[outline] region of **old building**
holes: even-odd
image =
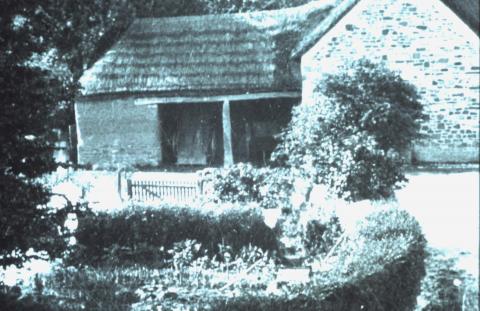
[[[419,88],[429,119],[421,128],[428,138],[416,143],[412,150],[414,158],[420,161],[440,161],[449,162],[478,161],[479,71],[478,36],[440,1],[402,0],[326,0],[316,1],[301,7],[271,11],[235,14],[166,18],[137,19],[118,42],[82,76],[83,95],[76,100],[76,112],[79,163],[104,167],[138,165],[171,166],[192,165],[205,166],[247,162],[264,163],[275,146],[275,136],[289,120],[292,106],[301,102],[308,103],[315,96],[313,87],[323,73],[335,71],[340,65],[362,57],[385,63]]]
[[[399,72],[402,77],[417,87],[428,119],[422,126],[421,130],[426,138],[416,142],[412,149],[412,159],[421,162],[479,162],[479,118],[480,74],[479,37],[451,10],[440,0],[425,1],[417,0],[365,0],[355,1],[347,0],[331,14],[331,18],[320,24],[317,29],[311,32],[293,52],[293,57],[301,57],[303,78],[302,101],[307,102],[315,97],[314,87],[324,71],[334,72],[345,63],[362,57],[385,63],[392,70]]]

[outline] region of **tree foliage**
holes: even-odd
[[[294,109],[292,121],[287,130],[283,133],[282,142],[274,154],[274,159],[285,163],[297,169],[314,182],[326,184],[333,194],[348,200],[377,199],[390,197],[395,189],[405,180],[403,169],[404,160],[402,156],[415,138],[419,137],[419,121],[423,118],[422,109],[415,87],[406,82],[397,74],[381,66],[366,60],[360,60],[336,75],[329,75],[317,86],[316,93],[320,94],[313,105],[300,105]]]
[[[49,197],[48,191],[37,181],[39,177],[55,168],[55,164],[52,157],[53,147],[53,137],[52,126],[58,102],[63,102],[70,95],[67,86],[51,72],[41,67],[35,60],[35,56],[41,54],[50,48],[48,35],[50,31],[45,23],[45,15],[40,9],[47,1],[38,1],[36,6],[26,1],[6,1],[2,7],[0,18],[0,134],[0,209],[0,265],[5,266],[11,264],[21,265],[27,259],[35,256],[29,249],[36,251],[46,251],[49,256],[58,255],[65,245],[61,230],[67,210],[53,211],[46,207]]]

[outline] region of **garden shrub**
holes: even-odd
[[[0,282],[0,305],[1,310],[6,311],[64,311],[56,303],[47,297],[35,294],[35,295],[30,294],[24,295],[20,287],[16,286],[6,286]]]
[[[447,310],[457,311],[467,310],[478,311],[479,307],[478,302],[478,279],[463,270],[459,269],[455,262],[459,259],[454,258],[436,249],[430,248],[428,252],[426,275],[422,282],[422,290],[420,298],[421,302],[421,310],[428,311],[432,311],[436,310],[440,311]]]
[[[407,212],[396,210],[379,211],[366,219],[355,233],[349,233],[346,242],[341,243],[335,257],[335,263],[328,271],[314,273],[310,282],[302,286],[291,287],[290,292],[278,295],[269,295],[257,292],[248,292],[236,298],[220,299],[208,303],[214,306],[212,310],[336,310],[413,310],[416,304],[416,298],[420,291],[420,283],[425,274],[425,240],[416,221]]]
[[[264,181],[265,177],[262,169],[258,169],[247,163],[239,163],[229,167],[216,169],[213,173],[212,179],[213,187],[213,199],[222,202],[230,202],[234,203],[239,202],[259,202],[261,197],[260,188]]]
[[[290,208],[290,197],[293,187],[293,182],[289,169],[279,167],[273,168],[268,167],[262,168],[257,168],[248,163],[239,163],[226,168],[208,169],[208,180],[203,181],[207,183],[211,183],[212,191],[208,200],[219,203],[238,203],[255,202],[264,208]]]
[[[298,106],[294,108],[291,122],[282,135],[281,142],[273,154],[273,160],[280,164],[295,168],[306,178],[312,182],[325,184],[336,196],[352,201],[388,198],[405,179],[403,166],[404,162],[403,154],[409,149],[413,140],[419,137],[420,122],[424,117],[416,88],[405,81],[397,74],[380,65],[374,64],[366,60],[361,60],[348,67],[344,68],[341,74],[329,75],[317,86],[316,91],[320,95],[313,104]]]
[[[387,209],[373,213],[359,226],[358,231],[348,238],[348,242],[342,245],[339,250],[339,265],[334,268],[338,271],[353,271],[343,287],[329,295],[340,301],[353,295],[357,301],[363,301],[366,310],[412,310],[416,304],[416,298],[420,292],[420,284],[425,274],[425,248],[426,242],[417,221],[405,211],[394,209]]]
[[[77,265],[82,264],[96,265],[106,263],[121,265],[141,264],[148,265],[162,265],[169,256],[165,250],[172,248],[175,242],[186,240],[195,240],[201,243],[202,247],[211,256],[218,254],[219,244],[229,245],[235,255],[243,247],[251,244],[266,250],[276,250],[276,239],[274,231],[266,226],[261,215],[257,209],[247,208],[233,208],[226,209],[221,213],[216,213],[195,208],[172,206],[165,206],[156,208],[136,208],[122,210],[114,213],[99,213],[95,215],[87,215],[79,219],[79,225],[75,235],[77,243],[70,252],[66,262]]]
[[[306,225],[306,229],[305,227],[304,230],[302,242],[308,256],[317,256],[321,254],[325,254],[332,248],[336,241],[341,235],[342,231],[339,221],[337,217],[332,217],[327,222],[323,222],[317,219],[310,220]]]

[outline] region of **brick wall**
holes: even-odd
[[[157,165],[161,160],[161,151],[159,133],[158,111],[157,106],[135,106],[132,97],[123,99],[108,99],[96,100],[80,99],[75,104],[76,114],[78,145],[78,163],[83,164],[91,164],[97,168],[116,168],[118,164],[122,167],[135,164],[146,165]]]
[[[302,57],[303,92],[302,97],[304,102],[313,101],[317,95],[313,90],[324,72],[333,73],[342,65],[363,57],[370,59],[375,62],[384,62],[391,69],[399,72],[403,78],[417,86],[421,95],[425,111],[429,116],[429,120],[424,123],[421,130],[427,137],[415,143],[412,156],[416,159],[423,162],[477,162],[479,158],[479,75],[480,71],[479,56],[479,38],[454,13],[438,0],[362,0]]]

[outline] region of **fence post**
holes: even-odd
[[[117,191],[120,198],[123,202],[122,191],[122,184],[121,177],[122,179],[121,172],[122,174],[122,169],[118,169],[117,172]]]
[[[132,183],[131,179],[127,179],[127,192],[129,199],[132,199]]]

